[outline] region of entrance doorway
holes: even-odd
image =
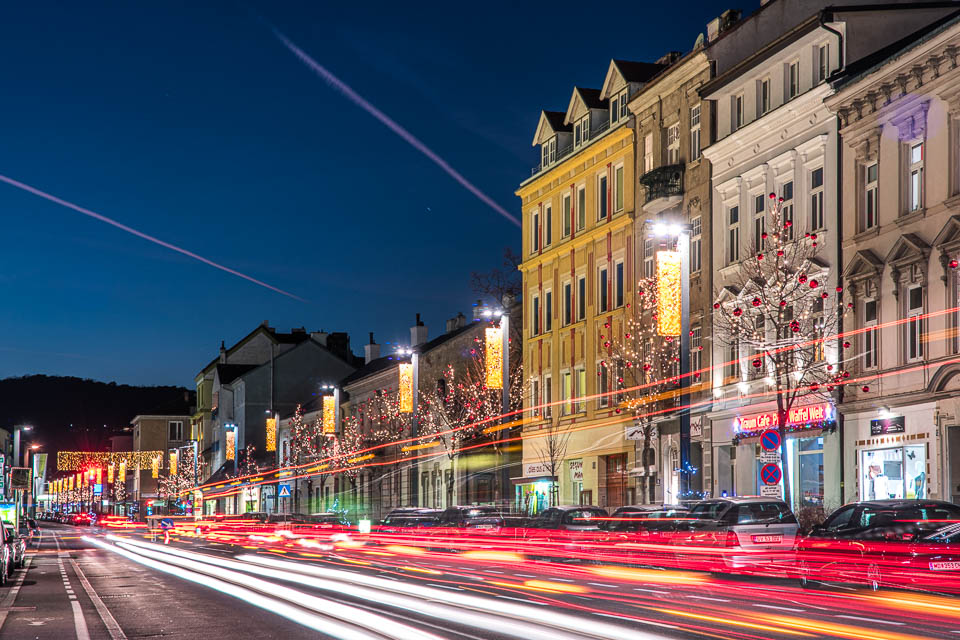
[[[949,485],[947,493],[953,503],[960,504],[960,426],[952,426],[948,428],[947,434],[949,478],[948,476]]]
[[[606,507],[613,508],[627,504],[626,499],[627,457],[627,453],[623,453],[606,456]]]

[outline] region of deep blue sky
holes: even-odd
[[[296,302],[0,183],[0,220],[0,377],[33,373],[72,375],[136,384],[191,384],[194,374],[215,355],[221,339],[230,344],[267,318],[273,326],[349,331],[357,352],[372,329],[380,343],[406,340],[416,312],[422,313],[434,337],[457,311],[470,312],[469,272],[498,267],[504,246],[519,246],[519,231],[380,124],[332,90],[282,47],[248,5],[230,3],[120,2],[7,3],[0,30],[0,172],[302,296],[311,302]],[[573,85],[600,87],[610,57],[652,61],[669,50],[688,50],[707,21],[729,6],[713,2],[588,4],[577,2],[446,3],[272,2],[252,6],[314,58],[426,143],[502,206],[519,215],[515,190],[537,158],[530,145],[540,108],[565,110]]]

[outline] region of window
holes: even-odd
[[[598,220],[603,220],[607,218],[608,212],[608,182],[606,174],[598,177],[598,187],[597,191],[598,197]]]
[[[615,263],[614,271],[614,289],[615,307],[618,308],[623,306],[624,302],[624,264],[622,260]]]
[[[645,238],[644,241],[643,268],[645,278],[652,278],[654,275],[654,242],[653,238]]]
[[[610,102],[610,120],[611,124],[617,123],[620,119],[619,96],[614,96]]]
[[[799,61],[795,61],[788,64],[787,81],[787,91],[788,89],[787,98],[789,100],[795,98],[799,93]]]
[[[702,367],[702,330],[700,326],[696,326],[691,329],[690,342],[690,373],[693,380],[699,379],[701,374],[697,373]]]
[[[539,212],[535,211],[532,215],[532,227],[531,231],[532,235],[532,252],[537,253],[540,248],[540,217]]]
[[[531,393],[529,405],[531,408],[531,415],[536,416],[540,414],[540,381],[534,378],[531,382]]]
[[[570,282],[568,282],[563,285],[563,326],[569,325],[572,321],[572,286]]]
[[[557,139],[554,135],[549,141],[545,142],[541,145],[542,151],[542,167],[545,167],[553,163],[556,159],[556,143]]]
[[[877,300],[865,300],[863,306],[863,326],[865,330],[862,335],[863,345],[862,344],[863,360],[863,365],[865,369],[872,369],[878,366],[878,338],[879,332],[877,328],[878,316]]]
[[[532,299],[532,335],[540,335],[540,301],[539,296],[534,296]]]
[[[770,78],[765,78],[760,81],[759,92],[759,113],[762,115],[767,113],[770,109]]]
[[[547,332],[552,331],[552,317],[553,313],[552,298],[552,291],[548,289],[545,293],[545,301],[544,310],[545,320],[544,325]]]
[[[577,231],[581,231],[585,229],[585,220],[586,218],[585,213],[586,209],[585,194],[585,186],[579,186],[577,193]]]
[[[654,166],[653,135],[652,133],[647,133],[644,139],[644,159],[643,170],[645,174],[653,170]]]
[[[811,230],[814,231],[824,229],[824,208],[823,167],[812,170],[811,175]]]
[[[574,146],[579,147],[588,142],[590,133],[589,128],[589,115],[576,122],[574,129]]]
[[[586,280],[585,276],[578,276],[577,299],[577,320],[581,321],[585,319],[586,295]]]
[[[542,403],[543,405],[542,414],[544,418],[550,418],[552,415],[552,376],[546,375],[543,380],[543,399]]]
[[[700,216],[696,216],[691,221],[690,259],[691,273],[700,271],[702,266],[702,258],[701,254],[702,248],[702,222]]]
[[[666,164],[671,165],[679,164],[680,158],[680,147],[679,124],[674,124],[667,128],[666,132],[667,146]]]
[[[829,74],[829,44],[824,44],[819,46],[817,55],[818,67],[818,83],[824,82]]]
[[[763,235],[765,232],[765,222],[766,218],[765,211],[765,199],[762,193],[754,197],[754,205],[755,209],[754,218],[754,248],[755,252],[762,252],[764,244]]]
[[[545,237],[544,246],[549,246],[552,242],[552,206],[547,204],[544,209]]]
[[[178,441],[183,440],[183,421],[169,421],[168,423],[169,441]]]
[[[781,224],[785,225],[790,224],[787,228],[787,237],[792,240],[794,233],[793,229],[794,215],[794,205],[793,201],[794,195],[794,186],[792,181],[784,183],[782,187],[781,196],[783,199],[781,211]]]
[[[918,285],[908,289],[907,302],[907,315],[908,321],[906,325],[907,337],[906,342],[908,362],[923,359],[923,322],[922,318],[923,308],[923,288]]]
[[[614,211],[617,212],[622,211],[624,207],[624,168],[622,164],[614,169]]]
[[[609,370],[607,366],[601,363],[597,363],[598,383],[597,393],[601,396],[598,399],[598,407],[603,408],[608,407],[610,403],[610,396],[605,394],[610,390],[609,381]]]
[[[621,91],[620,96],[620,119],[622,120],[626,118],[628,114],[628,89],[626,88]]]
[[[599,276],[598,280],[599,284],[598,288],[599,300],[599,312],[605,312],[609,310],[608,290],[609,276],[607,268],[604,267],[599,270]]]
[[[733,129],[736,130],[740,128],[744,125],[744,99],[743,94],[739,94],[733,97]]]
[[[923,205],[924,142],[918,142],[909,145],[908,168],[908,211],[912,212],[920,209]]]
[[[738,206],[729,207],[728,214],[728,243],[727,262],[731,264],[739,260],[739,210]]]
[[[878,225],[878,164],[875,162],[866,166],[864,170],[864,197],[862,230],[865,231],[873,228]]]
[[[562,214],[563,218],[562,223],[562,233],[564,238],[569,237],[571,233],[572,223],[572,199],[570,194],[565,194],[562,198]]]
[[[748,370],[750,379],[758,379],[764,377],[766,361],[766,356],[764,347],[759,345],[752,345],[750,349],[751,355]],[[765,318],[762,314],[753,319],[754,328],[754,335],[758,341],[762,344],[766,342],[766,333]],[[761,366],[754,365],[758,360]]]
[[[561,408],[561,415],[570,415],[572,412],[571,397],[572,399],[572,375],[570,371],[566,371],[561,374],[561,399],[562,403]]]
[[[724,377],[726,381],[738,380],[740,376],[739,345],[739,341],[735,340],[727,346],[724,367]]]
[[[691,151],[690,158],[691,162],[700,158],[701,154],[701,127],[700,123],[701,113],[701,105],[696,105],[690,109],[690,131]]]
[[[578,400],[574,405],[576,413],[583,413],[586,409],[586,404],[583,398],[587,395],[586,386],[586,370],[582,367],[575,369],[575,396]]]

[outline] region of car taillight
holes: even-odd
[[[730,547],[739,545],[739,540],[736,532],[732,531],[727,531],[725,542],[725,546]]]

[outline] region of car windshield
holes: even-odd
[[[777,502],[756,502],[737,505],[730,513],[735,515],[734,523],[739,524],[754,524],[797,523],[796,519],[785,503]]]
[[[707,501],[696,504],[689,511],[689,517],[696,519],[718,519],[727,508],[730,503],[723,501]]]

